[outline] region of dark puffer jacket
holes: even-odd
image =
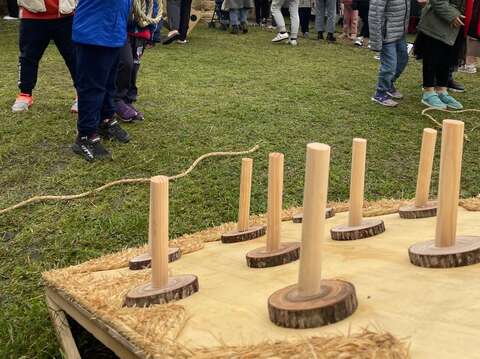
[[[370,4],[369,19],[370,38],[369,43],[371,50],[381,51],[383,43],[389,43],[394,42],[404,37],[408,29],[408,26],[410,14],[410,0],[371,0]]]

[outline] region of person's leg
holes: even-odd
[[[351,22],[352,10],[353,12],[351,5],[345,4],[343,6],[343,35],[346,37],[348,37],[350,33]]]
[[[396,106],[396,102],[390,99],[387,93],[390,89],[392,81],[394,77],[397,66],[397,60],[396,47],[394,43],[390,43],[388,44],[383,44],[382,49],[380,53],[380,66],[379,70],[377,87],[375,95],[373,98],[373,100],[383,105],[388,106]]]
[[[272,15],[276,23],[276,27],[278,32],[281,33],[286,33],[286,28],[284,19],[282,14],[281,11],[282,6],[284,2],[283,0],[273,0],[272,2],[271,9]]]
[[[270,16],[270,9],[271,5],[270,1],[266,0],[262,0],[262,22],[266,23],[267,20]]]
[[[187,36],[189,26],[191,11],[192,0],[181,0],[180,15],[180,28],[179,26],[180,38],[179,38],[181,41],[185,41]]]
[[[119,49],[119,60],[117,68],[115,100],[116,106],[116,112],[121,120],[128,122],[132,121],[136,114],[134,110],[130,108],[127,104],[129,102],[128,95],[132,85],[132,74],[134,67],[134,59],[133,55],[135,50],[134,38],[129,36],[128,40],[125,46]]]
[[[303,34],[308,33],[308,29],[309,13],[310,8],[308,8],[302,7],[298,9],[299,13],[299,15],[301,31]]]
[[[23,19],[20,21],[19,38],[19,47],[20,51],[19,60],[19,80],[18,85],[21,92],[27,94],[31,95],[37,81],[39,61],[40,61],[50,41],[48,27],[50,20],[35,20]]]
[[[240,9],[239,10],[239,19],[241,26],[242,32],[245,33],[243,34],[248,33],[247,14],[247,10],[246,8],[242,8]]]
[[[263,0],[256,0],[254,1],[255,15],[255,20],[258,25],[260,25],[262,21],[262,4]]]
[[[137,38],[133,38],[132,41],[133,43],[132,48],[133,66],[131,74],[131,84],[127,94],[127,100],[129,104],[136,102],[138,95],[137,79],[141,64],[141,59],[144,53],[146,45],[146,41],[142,39]]]
[[[350,37],[351,39],[355,39],[357,37],[358,27],[358,10],[353,10],[353,8],[351,12],[350,27]]]
[[[325,1],[327,0],[315,0],[316,9],[315,20],[315,28],[317,32],[322,33],[324,32],[325,24]]]
[[[180,0],[167,0],[167,8],[168,20],[169,30],[171,31],[175,30],[179,30],[180,24],[180,4],[181,4]]]
[[[19,8],[16,0],[7,0],[8,12],[9,16],[13,18],[18,18],[19,16]]]
[[[231,26],[233,26],[238,27],[240,24],[239,13],[239,9],[230,9],[229,14],[230,18],[230,22]]]
[[[293,40],[297,39],[298,35],[299,25],[300,21],[299,20],[299,14],[298,7],[299,1],[297,0],[289,0],[289,8],[291,24],[290,39]]]
[[[402,39],[398,40],[395,42],[397,57],[397,65],[394,78],[392,80],[392,89],[396,88],[395,87],[394,84],[395,82],[401,75],[405,69],[408,63],[408,54],[406,38],[404,36]]]
[[[72,32],[73,16],[69,16],[58,20],[52,21],[50,27],[50,31],[51,37],[54,41],[57,48],[63,58],[66,65],[71,75],[74,86],[75,86],[75,77],[76,73],[75,66],[75,61],[74,46],[72,40]]]
[[[326,9],[327,23],[327,32],[332,35],[335,31],[335,26],[336,8],[336,4],[337,4],[336,0],[326,0],[325,5]]]

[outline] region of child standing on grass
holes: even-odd
[[[358,16],[358,10],[353,10],[353,0],[342,0],[343,6],[343,36],[352,40],[354,40],[357,38]]]
[[[308,38],[309,36],[309,31],[310,19],[312,7],[312,1],[310,0],[299,0],[299,9],[300,27],[304,38]]]
[[[293,46],[297,46],[298,43],[297,38],[299,27],[299,13],[298,8],[299,4],[299,0],[273,0],[271,7],[272,16],[275,21],[278,33],[272,40],[273,43],[277,43],[286,40]],[[287,31],[284,18],[282,12],[282,7],[288,7],[290,15],[291,25],[291,31],[289,36]]]
[[[75,0],[43,0],[37,1],[19,0],[20,10],[19,49],[20,47],[19,64],[19,79],[18,84],[20,91],[12,107],[12,112],[23,112],[28,110],[33,104],[33,98],[32,94],[37,82],[39,63],[43,55],[51,40],[53,40],[55,44],[70,72],[72,79],[75,85],[75,67],[74,48],[71,39],[73,13],[75,9]],[[76,112],[76,102],[72,107],[72,111]]]
[[[240,32],[244,33],[248,33],[247,14],[249,10],[254,6],[253,0],[224,0],[223,8],[229,9],[229,16],[232,34],[239,34]]]
[[[395,83],[403,72],[408,62],[408,53],[407,48],[406,35],[408,28],[410,9],[410,1],[400,0],[371,0],[369,14],[370,37],[369,44],[370,49],[380,52],[380,64],[377,88],[372,100],[381,105],[389,107],[394,107],[399,104],[395,101],[403,98],[403,96],[396,88]]]
[[[112,157],[102,144],[100,136],[106,139],[115,139],[124,143],[129,141],[128,135],[113,117],[115,112],[115,83],[121,48],[125,46],[127,39],[127,21],[131,6],[131,0],[79,0],[74,19],[72,37],[75,44],[76,64],[76,84],[78,95],[78,135],[72,147],[73,151],[88,161]]]

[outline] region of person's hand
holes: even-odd
[[[460,15],[454,19],[451,24],[452,27],[458,28],[462,26],[464,26],[464,22],[462,21],[466,18],[464,17],[466,16]]]
[[[421,8],[422,6],[422,8],[426,6],[428,2],[428,0],[417,0],[417,4],[418,3]]]

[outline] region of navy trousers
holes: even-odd
[[[115,112],[115,109],[116,77],[119,60],[120,48],[112,48],[92,45],[76,44],[75,55],[76,53],[76,85],[78,97],[78,122],[77,126],[79,136],[91,136],[96,133],[99,125],[103,120],[112,118]]]

